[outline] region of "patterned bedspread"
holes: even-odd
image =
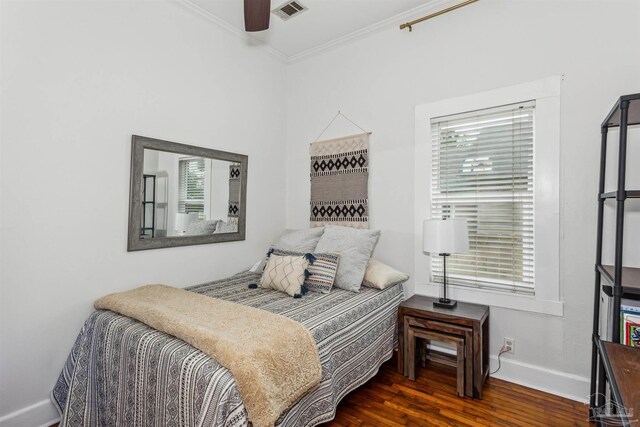
[[[248,425],[247,414],[230,371],[202,352],[176,338],[158,331],[130,318],[107,311],[100,310],[93,313],[83,326],[52,393],[52,398],[61,413],[61,426],[215,426],[234,427]],[[248,284],[259,280],[259,274],[244,272],[226,279],[188,288],[195,292],[277,313],[300,322],[310,330],[318,347],[323,372],[321,383],[281,416],[276,426],[313,426],[334,418],[336,406],[342,397],[371,378],[383,362],[391,358],[396,338],[397,309],[403,297],[401,284],[382,291],[364,287],[359,294],[335,288],[329,294],[309,293],[297,300],[274,290],[248,288]],[[247,327],[261,328],[258,323]]]

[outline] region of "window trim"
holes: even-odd
[[[430,283],[431,257],[422,251],[422,220],[430,218],[431,178],[431,136],[430,121],[434,118],[531,100],[536,101],[536,119],[534,125],[534,198],[535,202],[534,219],[535,247],[534,252],[535,294],[531,296],[505,292],[448,285],[448,292],[452,298],[501,307],[559,316],[563,316],[563,303],[561,299],[560,265],[560,94],[562,76],[558,76],[466,96],[415,106],[415,178],[414,235],[415,246],[414,271],[415,289],[417,293],[439,297],[442,288],[440,284]]]

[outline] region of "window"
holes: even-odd
[[[534,294],[534,201],[533,186],[534,176],[533,161],[535,101],[526,102],[431,119],[432,142],[431,171],[431,217],[468,219],[470,252],[449,256],[447,281],[452,284],[529,294]],[[433,257],[431,269],[432,279],[440,284],[443,280],[442,257]]]
[[[198,213],[199,219],[205,219],[205,162],[204,158],[187,158],[179,160],[179,182],[178,213]]]
[[[562,316],[560,252],[561,233],[560,212],[560,103],[561,77],[553,77],[526,83],[415,106],[414,265],[413,283],[409,281],[406,292],[438,297],[442,294],[441,259],[422,252],[421,238],[423,219],[443,217],[467,218],[470,226],[470,252],[451,256],[447,261],[448,295],[455,299],[506,308]]]

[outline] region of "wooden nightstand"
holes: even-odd
[[[455,361],[450,363],[458,369],[458,394],[481,399],[483,385],[489,373],[489,306],[460,302],[452,309],[434,307],[433,302],[437,298],[415,295],[400,305],[398,313],[398,337],[399,341],[398,364],[398,372],[415,380],[415,365],[420,351],[416,344],[416,338],[420,338],[439,342],[441,341],[456,344],[457,354]],[[431,357],[427,354],[427,358],[440,362],[446,362],[440,357]]]

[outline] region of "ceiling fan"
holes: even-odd
[[[245,30],[248,32],[254,32],[266,30],[269,28],[270,14],[270,0],[244,0],[244,10]]]

